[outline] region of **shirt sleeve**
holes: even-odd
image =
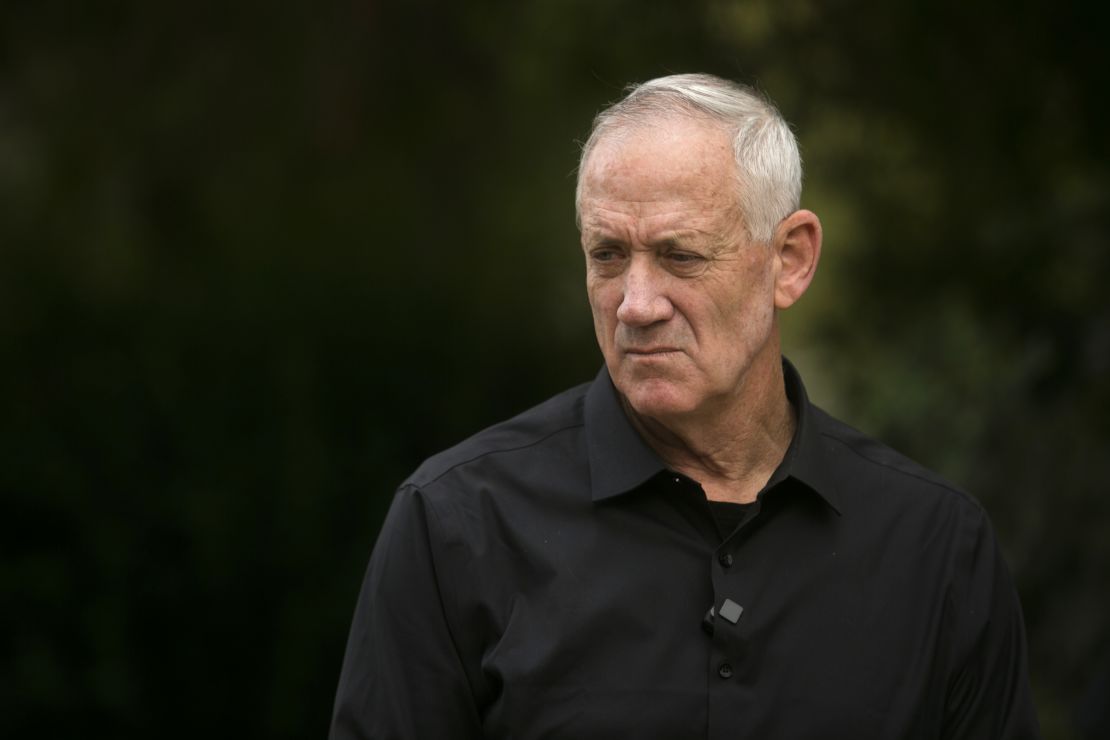
[[[947,740],[1035,740],[1040,734],[1029,687],[1025,631],[1018,596],[985,513],[978,509],[966,532],[964,557],[957,561],[957,589],[954,595],[956,668],[948,687],[943,738]]]
[[[433,551],[434,516],[417,488],[402,487],[395,497],[374,548],[358,600],[341,671],[329,740],[441,739],[448,740],[481,737],[481,721],[449,624],[440,589],[442,574],[438,572]]]

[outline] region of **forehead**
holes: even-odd
[[[736,169],[730,136],[724,126],[718,122],[681,116],[672,116],[619,126],[603,135],[596,143],[584,164],[581,194],[584,208],[588,207],[587,201],[594,199],[649,203],[655,202],[703,200],[733,200],[737,186]]]

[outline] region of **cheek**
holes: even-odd
[[[615,314],[619,301],[619,293],[612,285],[602,282],[588,282],[587,287],[587,296],[590,307],[594,315],[595,321],[607,321]]]
[[[730,332],[735,336],[750,339],[758,338],[766,333],[772,321],[773,310],[762,290],[747,296],[734,307],[732,314]]]
[[[774,310],[774,277],[771,271],[769,262],[765,260],[757,260],[750,264],[740,280],[745,289],[737,298],[734,309],[735,314],[743,319],[742,323],[756,330],[760,329],[771,320]]]
[[[615,322],[615,309],[611,307],[605,291],[594,286],[588,286],[587,292],[588,302],[591,310],[595,332],[598,342],[603,346],[609,343]]]

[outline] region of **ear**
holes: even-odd
[[[778,270],[775,283],[775,305],[777,309],[786,309],[795,303],[808,288],[814,276],[821,253],[822,231],[819,219],[813,212],[806,210],[797,210],[781,222],[775,230],[774,245]]]

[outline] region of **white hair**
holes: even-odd
[[[624,127],[643,124],[657,117],[678,115],[707,118],[722,123],[731,137],[738,182],[738,203],[749,238],[762,242],[770,242],[780,221],[798,209],[801,194],[802,164],[796,140],[790,127],[773,104],[765,97],[747,86],[708,74],[682,74],[658,78],[638,85],[630,85],[626,96],[600,112],[596,117],[580,158],[576,194],[576,211],[580,214],[583,173],[588,157],[603,137]]]

